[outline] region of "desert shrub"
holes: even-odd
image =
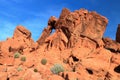
[[[41,62],[43,65],[46,65],[47,61],[46,59],[42,59]]]
[[[60,72],[64,72],[64,67],[60,64],[56,64],[50,69],[53,74],[59,74]]]
[[[19,58],[21,54],[18,52],[17,51],[14,55],[14,58]]]
[[[19,80],[23,80],[23,78],[19,78]]]
[[[26,57],[24,55],[22,58],[21,56],[21,61],[26,61]]]
[[[22,67],[19,66],[17,69],[17,71],[22,71]]]
[[[34,72],[38,72],[38,70],[36,69],[34,69]]]

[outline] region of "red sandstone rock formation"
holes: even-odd
[[[5,41],[0,42],[0,80],[119,80],[120,78],[120,49],[119,28],[118,26],[118,30],[116,34],[116,41],[113,40],[109,38],[103,38],[104,31],[105,31],[108,20],[104,17],[95,12],[90,12],[84,9],[77,10],[73,12],[70,12],[67,8],[63,9],[59,18],[58,19],[53,16],[49,19],[48,24],[48,26],[44,29],[42,34],[40,38],[39,38],[37,42],[34,42],[31,37],[31,32],[24,27],[22,26],[17,26],[14,32],[13,38],[9,38]],[[64,68],[64,72],[60,72],[59,74],[53,74],[51,70],[51,67],[57,63],[62,64]],[[47,61],[46,65],[43,65],[41,62],[42,59],[46,59]],[[19,58],[15,56],[16,52],[19,53]],[[52,31],[54,28],[55,32],[53,34]]]
[[[105,17],[101,16],[95,12],[88,12],[88,11],[84,9],[73,11],[75,12],[70,12],[67,8],[63,9],[61,14],[59,18],[59,19],[54,18],[56,17],[51,17],[48,23],[48,27],[44,30],[42,35],[40,39],[37,42],[40,44],[44,42],[45,42],[45,38],[51,36],[49,37],[54,36],[49,34],[51,33],[50,32],[52,31],[53,27],[56,31],[54,35],[55,35],[57,36],[53,38],[50,39],[55,39],[48,42],[53,42],[49,44],[54,44],[51,46],[55,46],[53,45],[55,44],[59,44],[56,46],[62,46],[61,44],[65,44],[63,46],[66,47],[71,47],[75,46],[75,45],[79,40],[80,36],[88,38],[95,42],[96,42],[97,45],[102,45],[101,42],[103,34],[106,28],[106,26],[108,22],[108,21]],[[64,39],[59,38],[60,36],[64,37]],[[59,36],[57,35],[58,33],[59,35]],[[61,41],[62,43],[60,44]],[[59,34],[58,32],[59,30]],[[47,37],[46,35],[47,33]],[[44,35],[44,39],[43,37]],[[56,42],[57,40],[57,43]]]
[[[116,37],[116,41],[120,43],[120,25],[119,23],[117,30]]]
[[[105,48],[108,49],[113,52],[120,52],[120,44],[119,43],[115,41],[110,39],[111,38],[103,38],[103,40],[105,44]]]

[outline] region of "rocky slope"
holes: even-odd
[[[15,29],[13,37],[9,38],[5,41],[1,41],[0,44],[0,80],[119,80],[120,78],[120,26],[119,24],[118,29],[116,35],[116,41],[109,38],[103,38],[103,35],[105,31],[108,21],[104,16],[102,16],[95,12],[90,12],[84,9],[77,10],[71,13],[68,9],[64,8],[61,13],[59,18],[57,18],[53,16],[49,19],[48,24],[48,26],[44,29],[42,34],[38,40],[35,43],[31,37],[31,32],[24,27],[19,25]],[[53,34],[52,30],[56,30]]]

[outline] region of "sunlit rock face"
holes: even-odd
[[[48,24],[43,31],[39,39],[38,39],[35,43],[31,37],[31,32],[25,28],[26,27],[20,25],[16,27],[14,32],[13,37],[9,38],[5,41],[0,42],[0,80],[119,80],[120,78],[120,36],[119,38],[120,32],[120,25],[118,28],[116,35],[116,41],[109,38],[104,38],[103,35],[105,31],[108,22],[107,18],[106,18],[95,12],[91,12],[85,9],[75,10],[77,11],[72,12],[66,8],[64,8],[61,13],[59,18],[54,17],[56,16],[51,16],[49,20],[48,19]]]
[[[96,43],[98,45],[102,45],[102,41],[101,41],[106,28],[106,26],[108,22],[108,20],[104,17],[100,15],[95,12],[90,12],[84,9],[77,10],[73,12],[70,12],[68,9],[64,8],[61,13],[59,18],[58,19],[54,17],[52,17],[49,19],[48,26],[49,27],[45,28],[41,36],[37,42],[40,44],[43,44],[44,42],[48,42],[48,45],[51,45],[52,48],[52,46],[59,47],[64,47],[62,48],[69,47],[74,47],[77,42],[78,42],[80,37],[85,37],[90,39]],[[52,28],[53,29],[55,29],[55,31],[53,35],[51,35]]]

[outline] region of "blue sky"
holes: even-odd
[[[50,17],[50,16],[54,16],[59,17],[59,16],[63,7],[64,9],[65,7],[72,11],[77,10],[81,8],[84,8],[90,11],[95,11],[100,14],[107,17],[109,21],[106,31],[104,35],[104,37],[109,37],[113,39],[115,39],[116,32],[117,26],[120,22],[120,0],[0,0],[0,41],[2,40],[6,40],[7,37],[12,37],[14,30],[17,25],[22,25],[26,27],[26,28],[32,32],[32,37],[35,41],[39,38],[41,34],[43,29],[47,26],[47,22]]]

